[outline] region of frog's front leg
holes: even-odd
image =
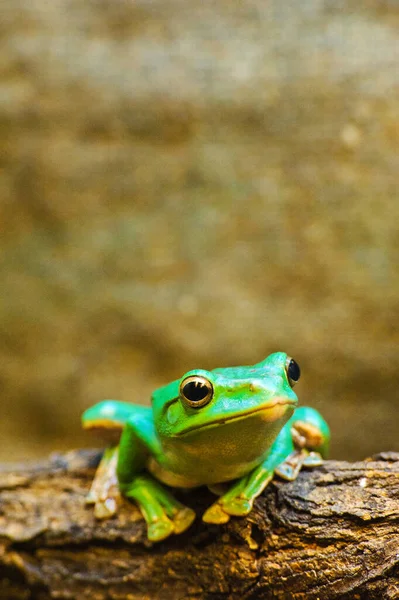
[[[252,509],[254,499],[261,494],[273,477],[273,467],[270,462],[266,461],[256,468],[248,474],[237,480],[232,486],[227,493],[220,497],[211,507],[207,509],[202,518],[204,522],[211,523],[220,524],[228,522],[231,516],[246,516]]]
[[[129,418],[135,415],[147,415],[151,412],[149,408],[115,400],[105,400],[87,409],[82,416],[82,425],[84,429],[99,432],[107,441],[113,443],[104,452],[92,483],[90,491],[86,498],[86,504],[94,504],[94,513],[97,519],[105,519],[113,516],[117,511],[120,496],[116,472],[118,457],[118,448],[117,444],[124,426]]]
[[[161,541],[173,533],[181,533],[191,525],[196,516],[194,511],[186,507],[179,502],[156,480],[144,470],[147,460],[149,456],[157,457],[161,451],[152,420],[132,418],[126,424],[121,437],[117,472],[120,491],[124,496],[137,502],[147,524],[148,539],[152,541]]]
[[[88,430],[97,430],[107,437],[112,437],[115,444],[121,437],[119,447],[115,445],[105,450],[86,501],[95,505],[95,517],[100,518],[107,518],[116,513],[118,500],[121,492],[129,498],[136,500],[148,524],[149,539],[156,541],[163,539],[172,533],[181,533],[191,524],[195,517],[195,513],[178,502],[154,479],[144,472],[148,457],[161,454],[161,449],[154,427],[152,410],[148,407],[112,400],[105,400],[88,409],[82,416],[83,427]]]
[[[294,448],[290,428],[286,425],[280,432],[277,438],[270,449],[268,455],[260,464],[247,474],[234,482],[231,488],[214,503],[203,515],[203,521],[210,523],[215,523],[219,524],[228,522],[231,516],[246,516],[252,509],[255,498],[260,495],[272,479],[276,468],[280,464],[291,454]]]

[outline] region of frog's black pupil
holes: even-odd
[[[207,395],[209,391],[207,386],[199,382],[192,381],[185,384],[182,391],[184,395],[189,401],[194,402],[198,402],[204,399]]]
[[[291,359],[287,370],[288,376],[292,381],[296,382],[299,380],[300,376],[300,368],[298,364],[297,364],[295,360]]]

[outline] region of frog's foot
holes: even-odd
[[[229,490],[214,503],[203,515],[203,521],[210,523],[215,523],[220,524],[228,522],[231,516],[243,517],[251,512],[255,498],[259,496],[273,478],[273,472],[268,464],[265,463],[260,465],[251,472],[234,482]]]
[[[136,501],[147,523],[148,531],[148,540],[156,542],[161,541],[174,533],[179,534],[186,530],[192,523],[196,516],[194,511],[178,502],[160,483],[147,474],[141,474],[134,479],[131,483],[123,486],[123,491],[124,495]]]
[[[120,500],[120,496],[116,473],[116,467],[118,455],[118,447],[109,448],[105,451],[95,475],[90,491],[85,500],[86,504],[94,505],[94,513],[96,518],[101,519],[109,518],[116,514]]]
[[[281,464],[276,467],[275,472],[278,476],[288,481],[292,481],[296,479],[302,467],[306,467],[310,468],[322,465],[323,460],[320,454],[316,452],[310,452],[305,449],[297,450],[290,454]]]
[[[305,421],[298,420],[294,422],[291,430],[291,434],[295,450],[279,465],[275,469],[275,473],[282,478],[286,480],[292,481],[296,479],[302,467],[313,467],[320,466],[323,461],[321,454],[315,451],[316,448],[320,448],[323,443],[323,435],[319,428],[312,424]]]
[[[158,542],[164,540],[172,534],[178,534],[182,533],[191,526],[196,516],[195,512],[191,508],[183,507],[177,510],[172,513],[166,510],[164,515],[149,522],[148,523],[148,529],[147,534],[150,541]]]
[[[237,496],[227,500],[220,499],[207,509],[202,518],[203,521],[207,523],[220,524],[226,523],[230,520],[230,516],[246,516],[253,509],[253,500],[243,496],[241,497]]]
[[[183,505],[179,502],[170,494],[166,490],[162,489],[162,493],[157,496],[161,509],[164,513],[161,518],[154,521],[154,526],[155,530],[162,530],[169,531],[168,536],[172,533],[178,534],[182,533],[191,526],[196,517],[195,511]],[[160,527],[156,527],[159,520]],[[152,525],[149,525],[149,534]],[[169,528],[171,523],[172,529]]]
[[[92,487],[84,502],[88,505],[94,505],[94,514],[96,518],[101,520],[110,518],[117,513],[121,498],[116,481],[115,485],[109,486],[108,485],[101,489],[101,488]]]
[[[174,533],[179,534],[183,532],[191,526],[196,517],[195,511],[187,507],[183,506],[178,509],[172,517],[171,516],[174,526]]]
[[[166,517],[148,523],[147,530],[147,536],[150,541],[157,542],[161,541],[165,539],[175,532],[175,528],[173,522],[165,516]]]
[[[293,481],[297,478],[300,471],[304,463],[305,457],[305,451],[295,451],[290,454],[281,464],[277,466],[275,470],[275,474],[284,479],[288,481]]]
[[[206,510],[202,517],[202,520],[207,523],[218,524],[222,524],[227,523],[230,519],[230,515],[224,511],[222,506],[220,502],[216,502]]]
[[[94,507],[94,514],[97,519],[102,520],[110,518],[116,514],[118,509],[118,503],[116,498],[108,497],[105,500],[97,501]]]
[[[320,453],[313,451],[308,453],[304,460],[303,465],[305,467],[311,468],[319,466],[324,462],[323,458]]]

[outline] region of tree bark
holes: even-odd
[[[0,466],[0,599],[22,599],[39,600],[73,598],[94,600],[193,599],[318,599],[399,599],[399,454],[384,453],[362,462],[352,463],[329,461],[319,468],[301,472],[297,480],[291,483],[275,480],[255,503],[255,508],[247,518],[232,518],[228,524],[221,526],[206,525],[199,518],[187,532],[154,545],[147,541],[145,525],[137,508],[125,500],[116,518],[101,522],[94,520],[92,507],[85,507],[85,498],[100,455],[99,451],[78,451],[52,457],[42,464]],[[180,498],[200,515],[215,497],[208,490],[202,489],[179,494]]]

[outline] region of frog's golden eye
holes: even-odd
[[[301,374],[299,365],[298,364],[295,360],[289,357],[288,357],[286,361],[286,371],[288,380],[292,388],[299,379]]]
[[[189,376],[181,381],[179,393],[182,400],[189,406],[195,408],[201,407],[209,403],[213,396],[214,391],[211,382],[203,376]]]

